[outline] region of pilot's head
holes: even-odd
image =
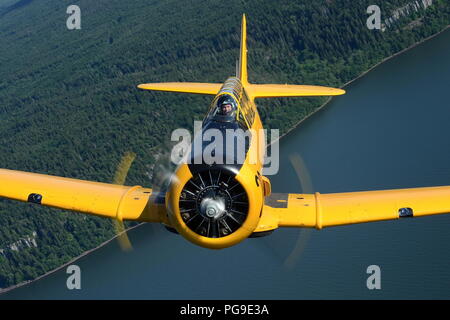
[[[229,116],[233,115],[233,114],[235,110],[235,104],[234,99],[229,96],[228,96],[225,95],[220,98],[219,97],[218,106],[218,113],[221,115],[225,115]]]
[[[221,113],[225,115],[230,114],[233,110],[232,104],[222,104],[220,108]]]

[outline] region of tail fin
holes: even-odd
[[[247,37],[246,18],[245,14],[243,14],[241,30],[241,37],[240,52],[239,63],[238,72],[237,76],[244,85],[248,84],[247,65]]]

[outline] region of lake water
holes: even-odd
[[[450,298],[450,215],[435,216],[339,227],[320,230],[279,229],[267,238],[249,239],[235,247],[219,251],[213,251],[197,247],[157,225],[145,225],[132,231],[129,235],[134,247],[133,252],[122,252],[115,241],[76,262],[82,273],[82,290],[69,291],[66,287],[67,274],[62,270],[34,283],[0,296],[4,299],[106,299],[290,299],[317,298],[321,299],[370,298]],[[446,185],[450,185],[450,29],[437,37],[381,65],[365,76],[347,87],[347,94],[333,100],[326,108],[312,116],[281,140],[281,168],[279,174],[271,178],[274,192],[302,192],[288,158],[292,153],[300,153],[310,173],[314,190],[321,193]],[[381,290],[368,290],[366,286],[368,265],[378,265],[381,269]],[[300,247],[299,254],[291,254],[296,246]]]

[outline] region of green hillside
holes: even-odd
[[[304,83],[339,87],[383,59],[443,29],[450,21],[450,3],[444,0],[436,1],[427,9],[405,15],[384,32],[366,29],[366,8],[374,1],[242,0],[160,0],[138,1],[99,0],[93,1],[39,0],[0,0],[0,167],[106,182],[110,182],[122,155],[128,150],[138,154],[126,183],[149,186],[156,147],[177,127],[191,128],[194,120],[201,120],[210,102],[210,97],[144,92],[136,89],[137,84],[145,82],[183,81],[221,82],[234,73],[238,52],[241,14],[245,12],[248,20],[249,80],[256,83]],[[111,237],[114,232],[109,220],[0,200],[0,288],[35,278]],[[285,132],[324,102],[323,98],[259,100],[261,117],[269,128],[278,128]],[[82,29],[69,31],[66,27],[66,9],[72,3],[81,7]],[[412,2],[403,0],[379,1],[383,16],[387,18],[393,10]],[[35,233],[37,247],[24,240]]]

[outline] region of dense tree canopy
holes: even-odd
[[[99,181],[110,182],[122,155],[129,150],[138,154],[126,183],[149,186],[152,164],[159,145],[178,127],[192,128],[194,120],[201,120],[210,102],[210,97],[145,92],[137,90],[136,85],[145,82],[184,81],[221,82],[234,73],[239,47],[240,18],[243,12],[247,13],[249,44],[249,80],[256,83],[290,83],[341,86],[383,59],[443,29],[450,22],[450,4],[444,0],[435,0],[430,8],[404,15],[383,32],[366,28],[367,8],[374,1],[332,0],[309,1],[305,0],[227,0],[162,0],[140,1],[101,0],[93,1],[39,0],[0,0],[0,167]],[[111,237],[114,230],[109,220],[0,200],[0,250],[0,288],[34,278],[54,268]],[[262,100],[258,102],[263,120],[269,128],[278,128],[284,133],[323,103],[325,98]],[[66,27],[66,9],[72,3],[81,7],[82,29],[69,31]],[[406,0],[379,1],[383,19],[390,17],[393,10],[411,2]],[[28,236],[36,232],[37,247],[24,247],[17,251],[9,249],[10,245]]]

